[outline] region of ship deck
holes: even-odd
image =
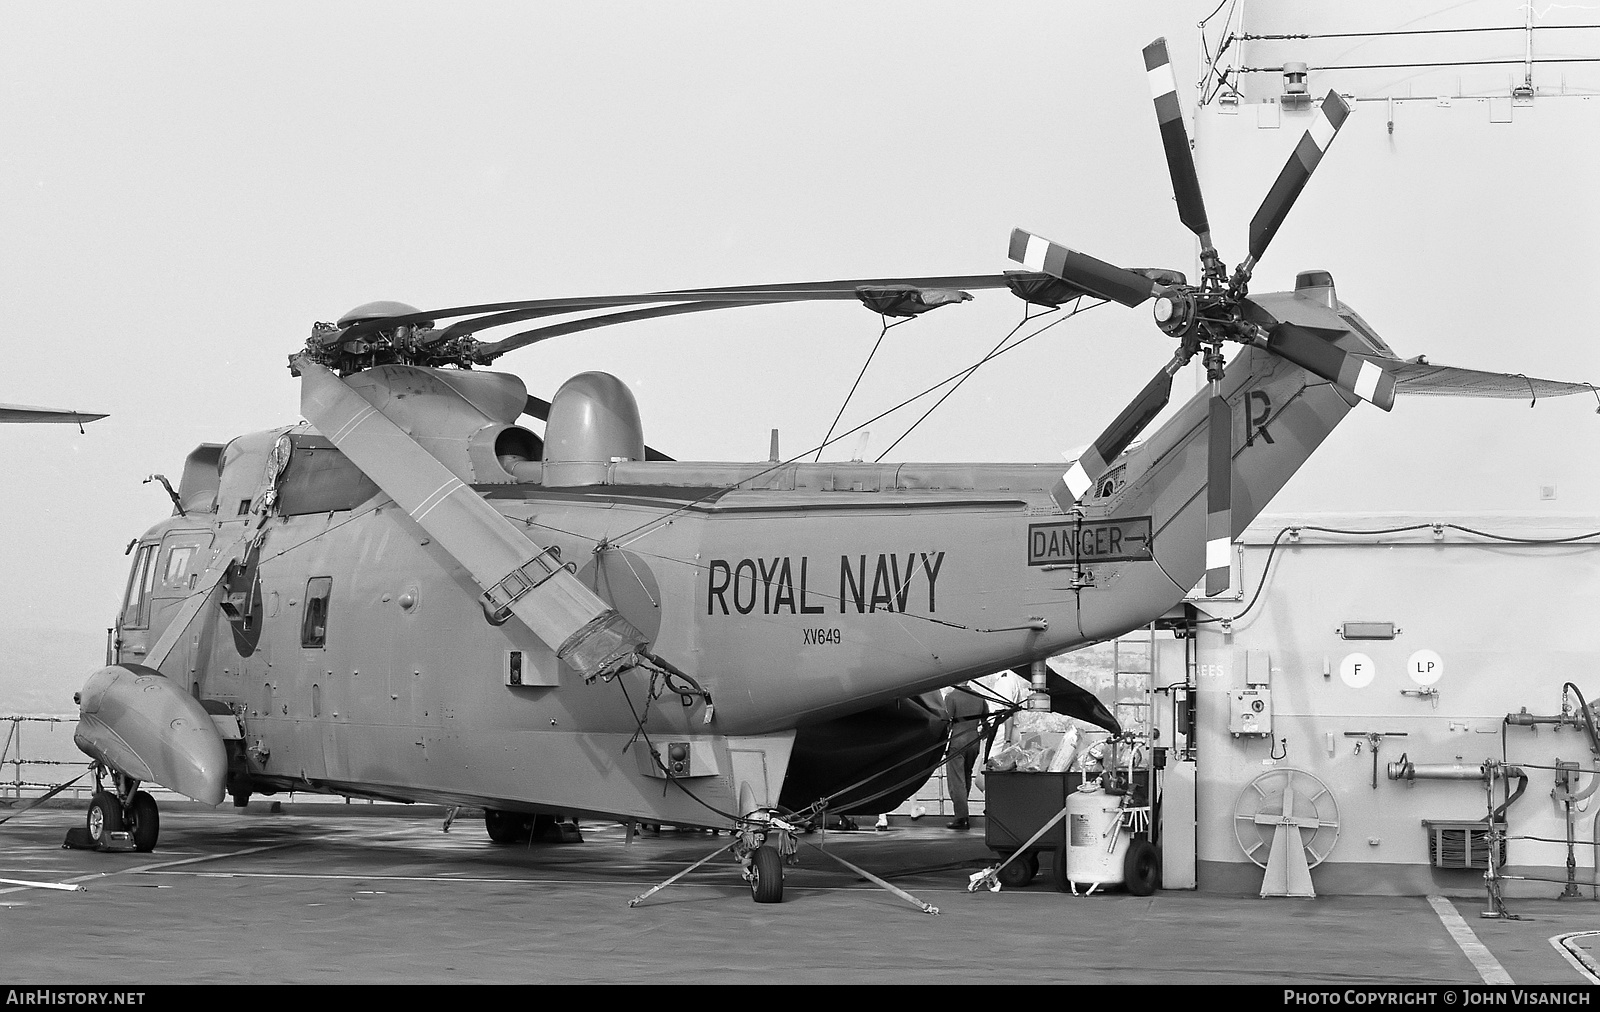
[[[479,818],[462,817],[445,833],[443,809],[400,806],[272,803],[257,798],[246,811],[165,804],[160,847],[150,854],[63,850],[64,834],[83,820],[78,806],[37,809],[0,826],[2,976],[26,985],[534,983],[724,983],[939,984],[1004,983],[1304,985],[1322,988],[1453,987],[1508,983],[1593,989],[1600,980],[1600,904],[1590,899],[1519,899],[1507,904],[1520,919],[1485,919],[1483,898],[1335,896],[1286,900],[1163,891],[1143,898],[1112,891],[1082,897],[1054,891],[1045,874],[1025,888],[968,892],[969,874],[994,862],[980,831],[953,833],[940,820],[806,836],[780,905],[756,905],[726,853],[631,907],[629,901],[728,843],[728,837],[665,828],[659,837],[634,836],[614,824],[584,823],[582,844],[492,845]],[[938,912],[931,914],[835,862],[830,853],[884,878]],[[21,884],[17,881],[82,886],[70,891]]]

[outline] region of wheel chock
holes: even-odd
[[[130,831],[121,830],[109,833],[102,850],[108,852],[129,852],[136,851],[136,846]]]

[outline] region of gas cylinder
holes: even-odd
[[[1121,831],[1122,796],[1107,794],[1096,781],[1085,784],[1067,799],[1067,838],[1066,872],[1069,882],[1086,885],[1121,885],[1125,879],[1124,863],[1131,839],[1131,833]]]

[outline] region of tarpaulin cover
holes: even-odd
[[[1098,726],[1116,735],[1121,735],[1121,725],[1100,699],[1088,690],[1066,679],[1052,670],[1046,673],[1046,690],[1049,695],[1051,711]],[[1018,676],[1026,680],[1031,678],[1029,667],[1020,666],[1012,669]]]
[[[1007,286],[1017,297],[1031,304],[1057,309],[1062,303],[1090,294],[1085,290],[1070,283],[1041,272],[1029,272],[1011,271],[1006,273]]]
[[[857,297],[870,309],[885,316],[911,317],[943,305],[963,302],[974,298],[970,293],[953,289],[925,289],[904,285],[879,287],[862,286],[856,289]]]

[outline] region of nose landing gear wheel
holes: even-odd
[[[154,850],[159,834],[159,817],[157,804],[151,795],[143,791],[137,791],[133,796],[128,813],[127,827],[131,833],[136,850],[140,852],[150,852]]]
[[[783,893],[783,858],[773,847],[761,846],[751,853],[751,864],[749,870],[749,883],[754,901],[758,903],[777,903],[782,901]]]
[[[105,847],[109,841],[110,834],[123,830],[122,808],[115,794],[105,791],[97,791],[93,797],[87,813],[87,829],[90,842],[97,847]]]

